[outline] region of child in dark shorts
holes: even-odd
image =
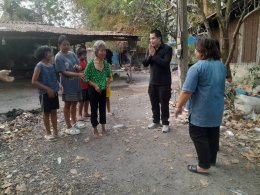
[[[82,89],[82,99],[83,100],[79,101],[79,107],[78,112],[80,119],[83,119],[85,117],[90,117],[90,114],[88,112],[89,102],[88,87],[88,83],[84,82],[82,78],[81,77],[80,82]],[[81,69],[84,73],[85,67],[86,69],[87,63],[86,57],[87,51],[83,48],[79,48],[77,52],[78,58],[80,62]]]
[[[34,70],[34,71],[32,79],[32,84],[38,88],[40,102],[43,113],[43,118],[44,124],[46,131],[46,135],[44,136],[46,140],[51,140],[58,136],[57,121],[57,109],[59,109],[59,101],[58,96],[59,84],[57,79],[56,72],[54,67],[51,63],[52,55],[51,49],[47,46],[42,46],[37,49],[36,53],[36,57],[39,61]],[[53,131],[53,135],[51,134],[50,125],[50,118],[52,123]]]

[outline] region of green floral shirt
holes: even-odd
[[[109,78],[111,74],[110,68],[109,64],[105,61],[104,62],[104,69],[101,71],[100,71],[95,68],[93,60],[89,62],[86,69],[85,68],[85,72],[84,70],[86,77],[85,75],[84,81],[87,82],[91,81],[97,84],[101,90],[107,89],[106,88],[107,77],[108,78]]]

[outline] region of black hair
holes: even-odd
[[[48,52],[51,52],[51,48],[50,48],[47,46],[39,46],[41,47],[37,48],[35,55],[35,56],[37,59],[38,60],[44,60],[42,59],[46,58]]]
[[[222,57],[221,56],[219,48],[219,44],[218,46],[215,39],[213,39],[204,37],[200,37],[197,42],[195,47],[197,51],[201,53],[204,60],[207,59],[213,58],[214,60],[218,60]]]
[[[86,50],[86,48],[85,43],[81,43],[80,46],[80,48],[82,48]]]
[[[77,53],[78,57],[82,55],[82,54],[86,54],[87,53],[86,49],[80,47],[77,51]]]
[[[156,29],[154,29],[150,31],[150,34],[155,34],[156,37],[161,39],[161,42],[163,42],[162,38],[162,34],[160,30]]]
[[[68,38],[64,35],[60,35],[58,39],[58,44],[60,45],[63,43],[61,42],[68,41],[69,42]]]

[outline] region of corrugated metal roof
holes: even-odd
[[[57,27],[48,25],[44,25],[30,22],[4,22],[0,23],[0,32],[34,32],[51,33],[60,34],[77,35],[81,35],[85,36],[89,35],[89,36],[93,35],[98,36],[104,36],[131,37],[138,37],[138,36],[125,33],[110,31],[89,31],[85,29],[75,28]]]

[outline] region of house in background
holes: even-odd
[[[135,35],[110,31],[88,31],[84,29],[69,28],[46,25],[39,24],[30,22],[0,22],[0,69],[11,69],[17,78],[31,78],[34,67],[37,62],[34,56],[34,52],[38,46],[43,45],[48,45],[54,49],[54,54],[58,51],[57,42],[59,35],[63,34],[67,36],[70,41],[72,47],[75,52],[77,44],[83,44],[97,40],[112,41],[126,42],[127,48],[129,51],[135,48],[139,37]]]
[[[254,13],[247,17],[241,26],[237,39],[236,45],[231,63],[231,68],[232,72],[237,78],[246,77],[248,74],[249,68],[256,65],[260,66],[260,9]],[[229,43],[231,48],[232,42],[232,37],[238,22],[239,18],[231,18],[229,25]],[[213,30],[213,37],[219,39],[219,29],[217,25]],[[214,20],[210,23],[213,24],[218,21]]]
[[[260,10],[253,12],[249,17],[248,16],[245,20],[241,25],[239,33],[237,37],[236,45],[233,56],[230,66],[233,73],[235,73],[235,77],[240,78],[248,75],[248,71],[250,67],[255,66],[260,66]],[[240,9],[237,5],[238,1],[233,2],[234,11],[230,14],[229,31],[229,44],[231,48],[233,34],[239,20]],[[213,38],[219,39],[219,28],[218,23],[216,17],[216,13],[215,13],[207,17],[212,31]],[[203,30],[203,24],[202,27]],[[201,34],[201,28],[200,31]]]
[[[260,63],[260,10],[258,10],[258,11],[252,14],[248,17],[245,20],[241,26],[240,29],[239,33],[237,37],[237,42],[234,54],[232,59],[232,63],[240,63],[238,64],[247,63],[245,64],[252,63]],[[217,39],[219,39],[219,29],[217,21],[214,16],[216,14],[209,16],[208,19],[212,28],[213,37]],[[229,24],[229,33],[230,47],[232,43],[232,37],[238,22],[239,18],[236,18],[231,16],[231,18]]]

